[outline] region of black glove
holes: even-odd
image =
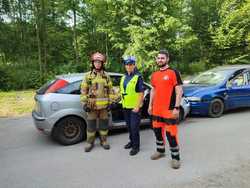
[[[85,112],[90,112],[92,110],[86,105],[88,104],[84,104],[83,109]]]
[[[118,105],[115,103],[111,103],[113,104],[109,104],[107,107],[108,112],[109,111],[114,110],[116,109]]]
[[[118,108],[118,103],[112,103],[111,105],[111,109],[115,110],[116,109]]]
[[[110,104],[106,107],[107,111],[111,111],[111,104]]]

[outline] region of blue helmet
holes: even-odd
[[[124,65],[131,64],[135,64],[136,60],[137,59],[133,56],[127,56],[123,58],[123,63]]]

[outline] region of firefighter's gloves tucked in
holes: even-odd
[[[86,112],[90,112],[92,110],[87,106],[89,105],[85,104],[83,106],[83,110]]]
[[[85,112],[89,112],[95,109],[96,109],[96,104],[95,99],[89,98],[85,104],[84,103],[83,109]]]
[[[117,103],[112,103],[107,106],[107,110],[109,111],[117,109],[118,105]]]
[[[87,106],[91,109],[96,109],[96,99],[92,98],[89,98],[87,102]]]

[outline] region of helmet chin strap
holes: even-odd
[[[94,69],[99,72],[100,71],[104,69],[103,63],[99,69],[97,69],[94,65],[93,63],[92,65],[93,69]]]
[[[99,72],[103,69],[102,68],[98,69],[95,68],[96,71]]]

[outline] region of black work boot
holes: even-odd
[[[87,140],[85,148],[85,152],[89,152],[93,149],[95,140],[95,136],[96,132],[94,131],[88,131],[87,129]],[[91,120],[90,123],[92,123]]]
[[[100,138],[101,142],[100,143],[102,147],[106,150],[109,150],[110,148],[110,146],[107,141],[107,136],[101,136]]]
[[[140,150],[136,148],[135,150],[134,148],[130,150],[132,151],[129,152],[129,155],[133,156],[137,154],[139,151]]]
[[[94,143],[87,143],[87,145],[85,147],[85,152],[89,152],[93,149],[94,145]]]
[[[133,143],[129,142],[125,145],[124,144],[124,149],[128,149],[132,148],[132,144]]]

